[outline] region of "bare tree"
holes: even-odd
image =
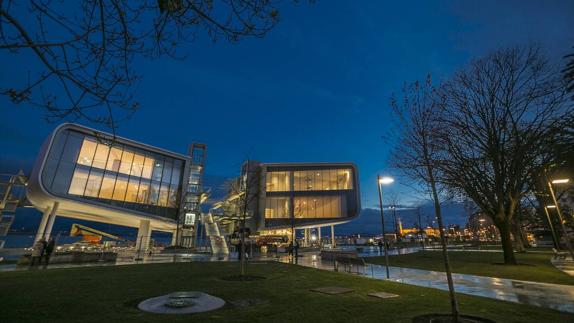
[[[505,264],[516,264],[511,235],[514,216],[528,187],[528,182],[537,169],[546,165],[550,160],[546,149],[548,143],[554,140],[556,133],[551,130],[572,112],[572,108],[565,104],[565,87],[557,69],[550,64],[538,47],[530,46],[499,50],[481,59],[472,61],[467,68],[456,73],[440,90],[442,110],[441,114],[440,140],[443,151],[441,166],[442,177],[450,187],[460,190],[475,202],[493,221],[500,232]]]
[[[105,125],[113,130],[118,122],[134,113],[140,105],[134,100],[132,89],[140,77],[132,65],[139,57],[156,58],[166,55],[173,57],[183,57],[180,46],[183,42],[191,41],[203,31],[214,41],[221,38],[234,42],[245,37],[262,37],[277,23],[279,15],[271,0],[151,0],[144,1],[104,0],[69,1],[47,0],[11,1],[0,0],[0,49],[14,55],[31,54],[35,60],[22,67],[22,73],[10,79],[10,84],[0,85],[0,94],[7,96],[14,104],[25,103],[45,110],[47,121],[84,119]]]
[[[435,215],[438,223],[442,248],[442,253],[449,291],[452,315],[456,323],[459,319],[459,313],[458,306],[447,249],[446,235],[441,212],[440,183],[437,178],[437,172],[439,168],[440,155],[441,149],[437,146],[438,142],[436,135],[438,131],[438,123],[436,117],[439,111],[439,107],[435,100],[435,95],[430,76],[424,83],[415,82],[414,84],[406,85],[403,90],[403,97],[400,101],[393,97],[390,102],[399,122],[400,139],[392,156],[392,164],[412,179],[420,183],[425,187],[433,200]]]

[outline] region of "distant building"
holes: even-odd
[[[28,198],[36,208],[44,213],[36,238],[50,237],[56,215],[138,228],[137,250],[147,249],[152,229],[174,233],[174,239],[178,222],[185,212],[183,200],[188,191],[190,168],[193,161],[190,157],[178,154],[75,124],[63,124],[57,128],[44,143],[30,177],[27,192]]]
[[[247,205],[246,212],[246,227],[250,232],[262,235],[284,236],[291,239],[292,229],[305,229],[305,237],[309,238],[309,229],[314,228],[331,227],[331,235],[334,241],[333,226],[347,222],[358,216],[360,209],[360,200],[358,174],[356,165],[349,163],[263,163],[249,161],[242,166],[241,176],[234,182],[228,196],[222,201],[214,205],[213,213],[222,226],[227,227],[227,234],[237,230],[243,215],[243,204]]]

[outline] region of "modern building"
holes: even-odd
[[[184,219],[189,210],[184,209],[184,200],[189,191],[189,175],[193,158],[74,124],[63,124],[55,129],[43,145],[30,177],[27,190],[27,197],[35,207],[44,213],[36,239],[50,236],[56,216],[88,220],[138,228],[137,250],[146,249],[149,244],[151,230],[165,231],[173,233],[175,243],[179,219]]]
[[[227,232],[236,231],[245,215],[246,229],[259,235],[285,236],[290,239],[294,230],[305,229],[305,236],[308,237],[309,229],[317,229],[321,238],[321,227],[330,227],[332,240],[334,240],[334,225],[345,223],[358,216],[360,209],[360,194],[357,167],[351,163],[262,163],[251,161],[243,164],[241,175],[232,186],[228,196],[222,201],[214,205],[213,213],[222,226],[227,228]]]

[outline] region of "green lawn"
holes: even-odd
[[[183,264],[162,264],[44,270],[0,273],[0,316],[2,322],[179,322],[187,321],[286,322],[410,322],[412,317],[424,313],[449,312],[448,294],[443,291],[360,277],[348,274],[323,271],[291,265],[276,263],[248,265],[248,274],[267,276],[265,280],[246,282],[224,281],[219,278],[237,273],[237,263],[187,263]],[[230,301],[249,298],[263,299],[269,303],[250,307],[238,307],[228,304],[224,308],[211,312],[186,316],[161,315],[141,312],[135,306],[144,299],[182,290],[200,290]],[[482,316],[502,322],[565,322],[574,320],[574,315],[536,307],[464,295],[459,295],[462,313]],[[354,288],[354,292],[342,295],[325,295],[309,291],[309,289],[323,286],[337,286]],[[383,291],[399,294],[398,298],[383,300],[367,296],[368,292]]]
[[[449,257],[453,272],[467,274],[532,281],[574,285],[574,278],[555,268],[550,261],[552,253],[515,253],[519,265],[514,266],[502,265],[503,261],[503,253],[497,252],[451,251]],[[442,260],[442,253],[439,251],[421,251],[419,252],[410,254],[391,256],[389,261],[391,266],[405,267],[431,270],[438,271],[444,271],[444,266]],[[380,264],[384,264],[384,257],[367,257],[364,261]]]

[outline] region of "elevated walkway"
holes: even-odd
[[[217,255],[225,255],[229,254],[229,250],[224,237],[221,233],[217,222],[214,221],[212,215],[209,213],[205,214],[202,214],[202,220],[204,224],[206,235],[209,240],[212,252],[212,254]]]

